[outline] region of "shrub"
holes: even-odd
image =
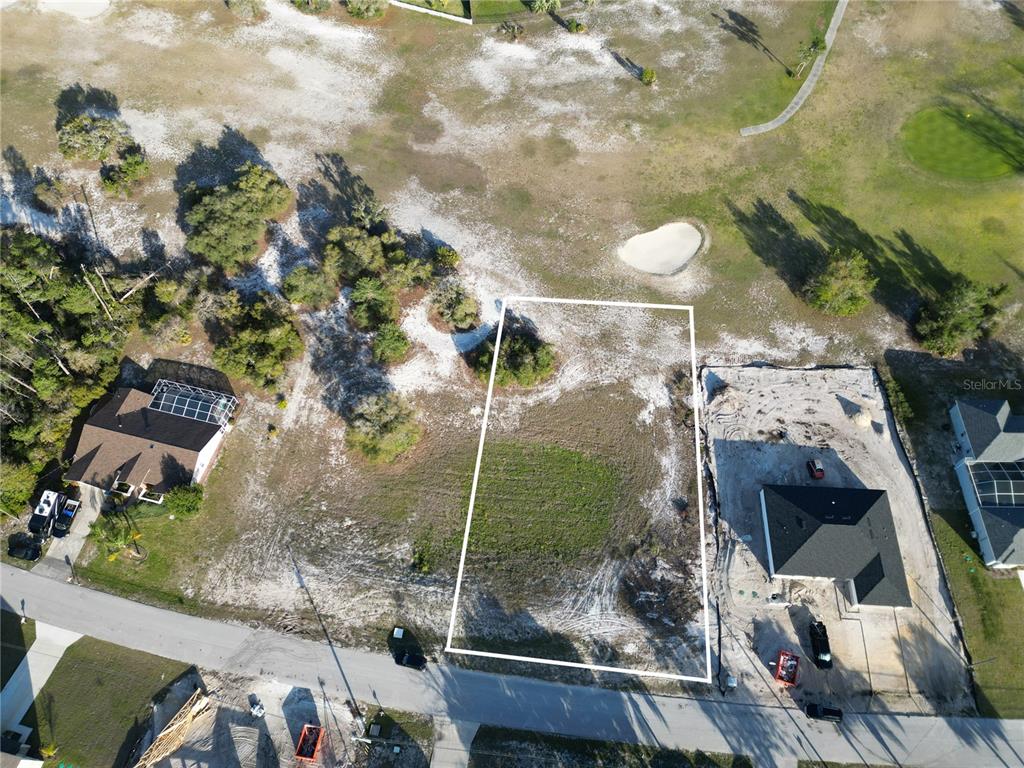
[[[411,345],[410,341],[399,325],[393,322],[387,322],[380,326],[373,341],[372,352],[374,358],[377,362],[388,364],[396,362],[405,357]]]
[[[104,161],[121,150],[128,148],[132,144],[127,126],[123,121],[117,119],[91,116],[83,114],[70,119],[58,129],[58,144],[61,152],[67,159],[89,161]]]
[[[441,245],[436,248],[434,252],[434,262],[439,271],[447,272],[454,271],[458,266],[460,262],[460,256],[456,250],[446,245]]]
[[[533,12],[538,14],[543,13],[550,13],[557,12],[561,7],[561,0],[531,0],[530,7]]]
[[[351,295],[351,313],[354,323],[363,330],[370,330],[375,329],[387,322],[397,322],[400,308],[397,298],[394,293],[377,278],[361,278],[356,284]]]
[[[588,29],[586,24],[574,18],[567,21],[567,28],[570,33],[577,34],[587,33]]]
[[[363,19],[377,18],[383,15],[387,8],[387,0],[346,0],[346,7],[349,14],[356,18]]]
[[[231,184],[218,186],[199,200],[184,218],[191,229],[186,241],[186,248],[190,253],[230,272],[252,261],[258,254],[258,243],[265,229],[265,221],[283,212],[292,201],[292,193],[281,179],[271,170],[250,162],[238,168],[239,178]]]
[[[339,282],[352,282],[362,277],[379,274],[386,266],[384,245],[380,237],[369,234],[366,230],[355,226],[335,227],[328,231],[324,253],[324,271]]]
[[[550,376],[555,371],[555,357],[553,348],[527,329],[507,324],[501,341],[494,381],[499,386],[508,386],[517,385],[525,387],[534,386]],[[482,343],[473,361],[473,368],[483,382],[489,379],[494,352],[495,335]]]
[[[289,302],[303,305],[316,309],[321,309],[334,301],[338,294],[338,286],[320,270],[309,266],[300,266],[289,273],[285,278],[282,285],[283,293]]]
[[[21,514],[28,504],[37,482],[37,468],[29,464],[12,464],[9,460],[5,460],[3,470],[0,474],[0,509],[8,514],[17,516]]]
[[[867,259],[859,251],[854,251],[848,256],[841,254],[837,249],[831,255],[821,271],[809,281],[804,290],[804,295],[810,305],[821,311],[834,316],[851,316],[857,314],[867,306],[878,279],[872,276]]]
[[[914,412],[902,388],[896,380],[890,375],[880,371],[880,375],[882,379],[887,392],[890,405],[893,414],[896,420],[902,424],[905,424],[914,418]]]
[[[652,86],[657,80],[657,74],[655,70],[651,68],[646,67],[642,69],[640,79],[645,86]]]
[[[268,294],[261,294],[251,303],[245,304],[235,290],[225,296],[225,302],[219,314],[219,324],[213,355],[215,362],[229,375],[246,379],[263,388],[273,389],[277,381],[285,372],[286,363],[302,352],[303,343],[285,306],[273,300]]]
[[[173,515],[177,518],[188,518],[197,515],[202,509],[204,494],[203,486],[196,484],[176,487],[165,494],[163,506],[167,513]]]
[[[292,0],[292,4],[301,11],[308,13],[320,13],[330,8],[331,0]]]
[[[444,11],[447,7],[449,3],[449,0],[426,0],[427,7],[433,10],[438,11]]]
[[[227,7],[240,18],[247,20],[253,20],[262,16],[266,11],[265,4],[265,0],[225,0]]]
[[[149,163],[140,152],[132,152],[125,155],[121,163],[104,169],[103,172],[102,183],[105,191],[110,194],[129,195],[134,184],[148,175],[151,169]]]
[[[990,331],[994,326],[1000,314],[1000,298],[1007,290],[1007,285],[988,286],[977,283],[959,274],[954,280],[950,289],[936,300],[926,306],[916,326],[916,330],[925,348],[944,356],[954,355]]]
[[[57,213],[73,198],[70,186],[61,179],[45,179],[34,186],[33,193],[35,204],[46,212]]]
[[[415,445],[422,434],[422,429],[415,419],[415,413],[399,394],[392,392],[366,397],[355,406],[348,419],[349,427],[346,433],[346,443],[351,448],[357,450],[370,460],[376,462],[390,462]]]
[[[461,283],[457,279],[451,278],[441,283],[432,301],[432,305],[444,322],[458,330],[465,330],[473,327],[478,323],[479,309],[477,301],[467,293]]]

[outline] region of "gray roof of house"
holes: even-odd
[[[1024,507],[996,506],[984,506],[979,509],[996,559],[1004,565],[1024,565]]]
[[[1009,403],[1005,400],[983,399],[958,399],[956,403],[959,409],[975,459],[981,461],[1014,461],[1024,458],[1024,415],[1011,414]]]
[[[911,606],[911,602],[901,556],[886,492],[881,490],[841,488],[817,486],[784,486],[770,485],[763,488],[770,544],[775,573],[788,576],[818,577],[853,580],[859,602],[870,605]]]

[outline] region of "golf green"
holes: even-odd
[[[991,179],[1006,175],[1020,169],[1020,140],[1011,129],[998,119],[979,110],[974,112],[952,107],[931,107],[917,113],[908,119],[902,128],[902,138],[907,151],[912,160],[924,169],[955,178],[968,179]]]

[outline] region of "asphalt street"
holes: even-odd
[[[209,669],[252,677],[265,677],[298,687],[316,689],[322,680],[327,694],[450,719],[577,736],[749,755],[756,766],[794,766],[798,760],[956,768],[972,768],[1024,766],[1024,721],[896,715],[848,715],[840,727],[807,719],[797,708],[744,706],[720,699],[681,698],[552,683],[529,678],[468,671],[443,663],[430,665],[425,673],[397,667],[390,656],[346,649],[289,635],[184,615],[152,607],[3,565],[0,590],[5,608],[75,632]]]

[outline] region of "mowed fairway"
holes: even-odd
[[[538,566],[538,559],[570,565],[599,555],[606,546],[620,492],[620,479],[615,469],[598,459],[579,452],[556,446],[505,442],[485,446],[470,534],[469,552],[512,576],[532,574]]]
[[[978,109],[974,112],[952,106],[926,108],[912,116],[903,127],[903,141],[908,153],[913,161],[926,170],[956,178],[981,180],[995,178],[1020,170],[1024,156],[1019,156],[1014,160],[1014,144],[1020,142],[1009,125]]]

